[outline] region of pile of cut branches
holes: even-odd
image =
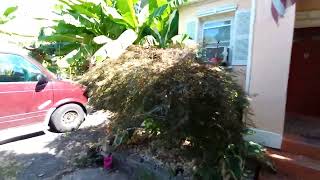
[[[91,103],[96,109],[110,110],[115,113],[110,125],[111,132],[116,135],[120,133],[124,142],[134,144],[143,143],[152,149],[153,156],[160,157],[163,150],[179,152],[182,158],[191,160],[197,159],[195,175],[201,178],[206,177],[210,179],[221,179],[225,177],[240,178],[245,174],[245,160],[250,156],[257,158],[264,159],[263,151],[261,146],[244,141],[242,137],[246,130],[246,125],[242,120],[242,115],[248,104],[247,98],[242,90],[233,80],[230,74],[222,68],[199,63],[195,51],[188,49],[170,48],[166,49],[144,48],[137,46],[133,46],[117,60],[107,60],[84,75],[82,82],[90,89]],[[153,144],[162,144],[157,150]],[[142,141],[133,140],[141,135]]]

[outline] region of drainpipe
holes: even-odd
[[[250,96],[250,86],[251,78],[252,64],[253,58],[252,60],[253,48],[254,32],[254,28],[256,16],[256,0],[251,0],[251,12],[250,25],[249,42],[248,59],[246,71],[246,80],[245,89],[246,93]]]

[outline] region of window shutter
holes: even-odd
[[[233,56],[232,61],[232,65],[247,65],[249,48],[249,43],[250,23],[250,11],[245,10],[247,11],[236,11],[234,23],[234,32],[233,37],[234,37],[233,41],[232,56]]]
[[[195,40],[196,36],[195,38],[196,32],[196,23],[195,21],[191,21],[187,23],[186,31],[188,32],[185,32],[189,35],[192,40]]]

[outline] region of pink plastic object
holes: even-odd
[[[112,168],[112,155],[111,155],[104,157],[104,169],[109,170]]]

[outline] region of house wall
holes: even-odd
[[[189,23],[187,22],[197,18],[197,13],[200,11],[206,11],[213,7],[224,6],[222,5],[229,4],[237,4],[239,9],[250,9],[251,4],[251,0],[203,0],[198,1],[200,0],[196,1],[191,1],[189,5],[184,6],[179,9],[179,16],[180,14],[179,21],[179,32],[180,34],[186,32],[186,28],[185,24]]]
[[[249,87],[248,94],[252,97],[251,104],[251,109],[254,114],[251,118],[259,130],[265,130],[266,133],[257,140],[266,145],[277,148],[280,148],[284,126],[288,79],[289,75],[289,69],[291,57],[291,51],[293,39],[295,16],[295,4],[287,8],[285,16],[279,19],[279,23],[276,23],[272,16],[270,8],[272,0],[258,0],[256,3],[256,13],[254,25],[253,36],[252,59],[251,58]],[[267,136],[269,132],[273,133]]]
[[[237,65],[239,66],[233,66],[232,69],[232,73],[234,76],[233,78],[235,81],[236,82],[242,87],[245,88],[246,80],[246,68],[247,70],[246,66],[241,66]]]
[[[250,9],[251,4],[251,0],[193,0],[195,1],[191,1],[188,5],[184,6],[179,9],[179,34],[182,34],[187,32],[186,25],[188,22],[193,21],[197,21],[197,42],[201,42],[202,40],[202,32],[201,30],[204,22],[206,21],[222,19],[226,19],[234,17],[235,13],[233,12],[224,13],[206,17],[198,18],[197,14],[198,12],[210,10],[211,8],[216,7],[222,6],[228,4],[236,4],[238,9]],[[243,87],[245,87],[246,71],[246,66],[233,66],[232,69],[233,73],[237,75],[235,78],[236,82]]]

